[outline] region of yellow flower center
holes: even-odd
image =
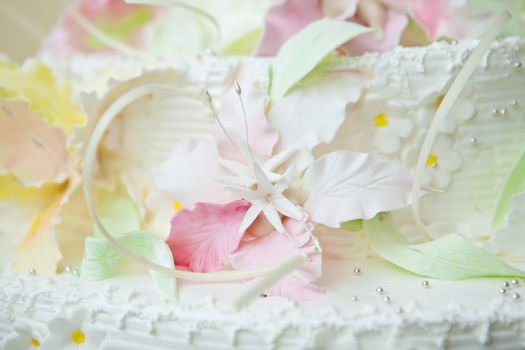
[[[378,128],[384,127],[388,125],[389,123],[389,121],[384,113],[380,113],[376,115],[374,122],[375,126]]]
[[[30,343],[32,347],[40,347],[40,345],[39,341],[35,340],[37,339],[31,338]]]
[[[179,211],[183,209],[183,207],[180,202],[179,202],[176,200],[174,200],[172,204],[174,209],[178,212]]]
[[[436,109],[439,108],[444,98],[444,96],[443,95],[439,96],[436,100],[435,99],[434,106]]]
[[[72,341],[77,344],[81,344],[85,342],[85,335],[82,331],[78,330],[74,330],[76,331],[72,332],[71,337]]]
[[[436,165],[439,159],[438,155],[430,154],[427,159],[426,164],[427,166],[432,167]]]

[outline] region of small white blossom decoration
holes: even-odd
[[[7,350],[30,350],[39,349],[43,338],[42,334],[38,331],[25,324],[18,323],[14,325],[14,330],[12,334],[8,335],[4,341],[2,349]]]
[[[80,308],[71,311],[67,318],[59,317],[52,319],[48,324],[50,334],[47,338],[43,340],[41,350],[93,350],[100,349],[102,344],[106,337],[106,332],[96,328],[90,324],[87,310]]]

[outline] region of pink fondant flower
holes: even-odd
[[[240,247],[231,255],[231,262],[234,268],[238,270],[260,268],[283,263],[297,255],[301,252],[307,256],[305,264],[299,269],[288,275],[266,292],[267,296],[281,296],[302,303],[314,300],[323,294],[323,289],[312,283],[321,276],[322,264],[321,254],[316,248],[308,231],[313,229],[312,224],[307,224],[291,219],[284,219],[283,224],[289,236],[273,231],[263,237],[241,242]]]
[[[322,143],[330,143],[344,119],[347,104],[357,102],[362,91],[357,78],[344,74],[322,78],[297,87],[284,97],[267,106],[264,82],[250,78],[245,67],[238,72],[239,84],[234,83],[222,101],[223,110],[218,118],[220,124],[214,134],[215,144],[193,140],[190,147],[178,147],[163,165],[152,173],[159,187],[170,190],[174,200],[181,200],[191,206],[198,198],[195,208],[181,211],[173,217],[171,233],[167,241],[172,250],[176,264],[194,271],[215,271],[221,267],[231,253],[237,269],[260,267],[282,262],[300,254],[307,257],[304,267],[288,276],[270,291],[271,295],[285,296],[301,302],[313,300],[322,290],[311,283],[320,275],[320,253],[316,249],[315,224],[337,228],[345,221],[357,219],[370,219],[380,212],[405,207],[410,201],[411,178],[399,165],[364,154],[348,151],[337,151],[321,155],[316,160],[312,154],[315,147]],[[224,193],[230,194],[230,201],[224,201]]]
[[[71,55],[79,53],[83,54],[97,52],[113,52],[82,26],[72,13],[72,11],[81,16],[92,24],[99,30],[110,37],[131,46],[142,46],[146,40],[144,26],[154,18],[157,10],[153,7],[138,5],[128,5],[122,0],[81,0],[70,9],[65,12],[44,42],[43,51],[57,58],[65,58]]]
[[[458,16],[454,15],[455,9],[461,7],[453,6],[452,0],[393,0],[389,1],[369,0],[285,0],[270,8],[266,14],[264,32],[255,54],[259,56],[274,56],[287,39],[312,22],[326,16],[362,24],[373,28],[375,32],[364,34],[343,45],[349,55],[357,55],[367,52],[383,52],[391,49],[399,45],[409,22],[410,17],[427,32],[428,39],[432,40],[441,35],[447,35],[458,32],[457,28],[462,26],[458,20]]]
[[[276,54],[283,43],[294,34],[310,23],[325,16],[333,17],[366,25],[376,29],[375,33],[366,34],[352,40],[345,45],[350,54],[358,54],[371,51],[386,51],[398,45],[403,31],[409,21],[406,14],[375,0],[366,1],[350,0],[326,0],[322,1],[310,0],[306,1],[286,0],[284,2],[269,9],[265,18],[265,30],[255,54],[259,56],[272,56]]]

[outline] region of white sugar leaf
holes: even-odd
[[[309,195],[304,206],[313,221],[327,226],[336,228],[340,227],[342,222],[358,219],[370,219],[380,212],[388,211],[408,206],[410,202],[411,176],[398,165],[392,162],[374,158],[367,154],[348,151],[336,151],[318,158],[307,170],[304,177],[306,185],[309,190]]]
[[[294,164],[300,169],[304,169],[311,160],[310,152],[313,148],[322,143],[327,144],[332,141],[346,116],[346,108],[349,103],[355,103],[361,96],[365,82],[364,78],[354,73],[346,72],[339,72],[313,76],[295,88],[284,98],[274,101],[268,115],[271,126],[279,132],[280,138],[278,145],[278,150],[284,150],[294,148],[299,151]]]

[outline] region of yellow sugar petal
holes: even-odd
[[[84,124],[84,116],[80,111],[72,102],[70,98],[70,88],[68,84],[56,82],[49,68],[43,64],[36,61],[30,61],[21,68],[17,68],[11,63],[2,61],[0,64],[0,98],[12,100],[19,100],[27,102],[31,110],[37,114],[50,126],[60,128],[69,134],[72,130],[73,126]]]
[[[57,184],[53,183],[45,183],[39,187],[25,187],[16,181],[14,176],[7,174],[0,176],[0,200],[9,200],[21,205],[42,205],[51,201],[63,192],[68,183]]]

